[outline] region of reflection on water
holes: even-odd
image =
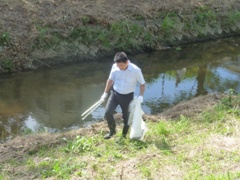
[[[11,75],[0,76],[0,127],[1,137],[5,137],[22,132],[26,128],[35,132],[43,129],[54,132],[85,126],[86,122],[90,122],[103,119],[104,108],[104,104],[99,107],[84,121],[81,120],[81,114],[94,103],[98,101],[104,89],[106,80],[109,74],[112,63],[112,59],[109,58],[101,62],[96,62],[89,64],[77,64],[42,70]],[[239,93],[240,87],[240,57],[238,44],[240,40],[239,38],[227,39],[193,45],[186,47],[181,51],[174,50],[157,52],[146,53],[130,56],[131,61],[137,64],[142,70],[147,83],[147,88],[144,97],[143,109],[146,113],[151,114],[158,113],[171,106],[181,101],[189,99],[196,96],[214,92],[224,92],[229,89],[233,89]],[[138,95],[139,87],[134,94]]]

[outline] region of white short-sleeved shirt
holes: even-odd
[[[137,83],[142,84],[140,85],[145,84],[145,82],[141,69],[134,64],[129,61],[129,62],[128,66],[126,70],[121,70],[118,68],[116,63],[114,64],[113,64],[109,77],[109,79],[113,80],[114,82],[113,86],[114,90],[121,94],[128,94],[134,92],[136,87]]]

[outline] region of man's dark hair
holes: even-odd
[[[127,55],[123,52],[119,52],[115,54],[114,58],[114,62],[117,63],[124,62],[125,63],[128,59]]]

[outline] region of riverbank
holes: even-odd
[[[0,145],[0,171],[1,169],[0,179],[107,179],[217,179],[236,179],[240,178],[239,173],[240,154],[239,153],[240,134],[238,128],[240,124],[239,113],[239,95],[234,97],[230,95],[209,95],[198,97],[187,102],[183,102],[161,114],[152,116],[144,116],[148,129],[143,141],[132,141],[128,139],[121,139],[120,123],[118,126],[118,131],[117,136],[109,140],[104,140],[103,136],[107,130],[106,122],[98,123],[87,129],[81,129],[69,132],[54,134],[47,134],[31,135],[23,137],[19,137]]]
[[[64,63],[99,60],[103,57],[114,54],[117,51],[125,51],[128,53],[137,53],[145,51],[160,50],[164,50],[173,47],[179,50],[181,45],[196,42],[236,35],[240,33],[240,2],[236,0],[228,1],[218,1],[214,0],[208,1],[203,0],[187,2],[183,1],[168,1],[164,0],[158,1],[119,1],[113,0],[79,1],[69,0],[64,2],[47,0],[37,1],[33,1],[25,0],[17,1],[2,0],[0,7],[1,22],[0,39],[0,73],[12,72],[30,70],[36,69],[43,66],[49,68],[57,64]]]

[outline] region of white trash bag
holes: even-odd
[[[135,97],[130,104],[129,107],[130,114],[129,115],[128,125],[131,126],[130,135],[130,139],[134,139],[143,140],[144,135],[147,130],[147,127],[145,123],[142,118],[142,116],[144,113],[141,107],[141,104],[137,98],[138,97]]]

